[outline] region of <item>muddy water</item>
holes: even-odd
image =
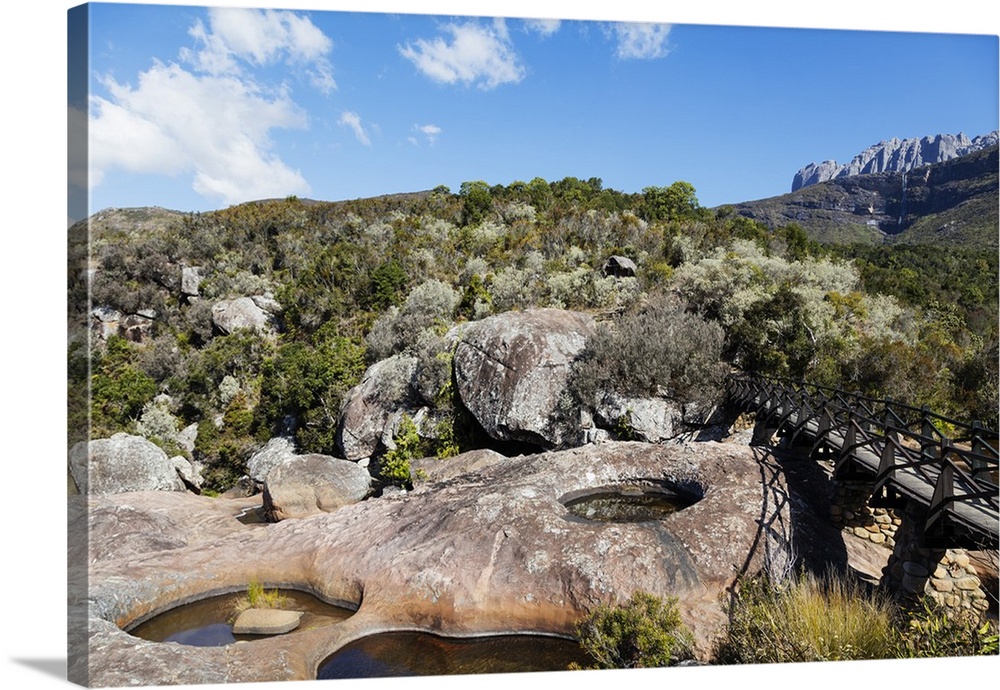
[[[157,642],[171,641],[193,646],[222,646],[241,640],[259,639],[259,635],[233,635],[231,622],[235,619],[237,603],[246,596],[244,592],[213,597],[169,610],[137,626],[129,631],[134,636]],[[292,590],[281,590],[286,599],[281,608],[304,612],[297,630],[305,630],[337,623],[344,620],[353,614],[352,610],[327,604],[311,594]]]
[[[317,679],[363,678],[555,671],[568,669],[574,663],[585,668],[592,662],[575,641],[543,636],[514,635],[469,639],[444,638],[424,633],[398,632],[373,635],[350,643],[323,662],[318,671]]]

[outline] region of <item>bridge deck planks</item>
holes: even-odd
[[[1000,538],[1000,518],[997,511],[986,499],[966,497],[962,500],[951,501],[945,508],[945,516],[974,533],[985,537],[995,544]],[[925,506],[931,505],[940,470],[932,465],[917,467],[895,467],[888,482],[893,490]],[[794,428],[800,434],[815,442],[820,437],[820,423],[815,417],[803,420],[800,409],[787,409],[779,404],[774,404],[758,395],[747,401],[755,409],[773,416]],[[876,477],[880,466],[880,454],[864,447],[858,447],[851,450],[849,460],[856,467]],[[845,435],[835,430],[826,432],[824,444],[839,455],[844,451]],[[969,494],[956,485],[956,495]]]

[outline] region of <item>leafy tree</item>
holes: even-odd
[[[331,327],[326,327],[320,333],[315,344],[299,341],[293,341],[282,344],[274,357],[264,361],[262,368],[261,399],[255,410],[254,426],[260,440],[285,430],[286,425],[291,421],[299,447],[304,451],[333,454],[336,448],[335,439],[340,409],[346,393],[359,382],[365,370],[364,347],[360,342],[336,335]]]
[[[492,208],[493,200],[489,185],[483,181],[469,181],[461,183],[459,195],[462,201],[462,225],[474,225],[481,222]]]
[[[386,261],[372,272],[371,279],[372,307],[379,310],[398,303],[409,279],[408,275],[397,258],[393,258]]]
[[[652,186],[644,188],[639,213],[646,221],[674,221],[695,218],[700,208],[693,185],[683,181],[676,181],[668,187],[660,187]]]

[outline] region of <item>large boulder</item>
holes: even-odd
[[[626,257],[620,256],[612,256],[603,264],[602,271],[605,276],[622,277],[635,277],[638,270],[637,266],[634,261]]]
[[[248,329],[267,334],[277,331],[277,322],[274,310],[277,306],[273,299],[267,299],[259,297],[242,297],[218,302],[212,306],[212,318],[214,326],[224,334],[229,334],[241,329]]]
[[[204,276],[204,269],[200,266],[184,266],[181,270],[181,294],[188,298],[197,298],[200,294],[200,286]]]
[[[371,493],[372,479],[367,470],[354,462],[319,454],[306,454],[287,460],[271,469],[266,476],[263,500],[264,514],[272,521],[306,517],[323,512],[332,512],[344,506],[361,501]]]
[[[677,435],[682,427],[683,413],[681,406],[675,402],[662,398],[645,398],[622,396],[613,393],[603,395],[595,411],[594,420],[597,426],[612,432],[620,438],[655,443],[670,439]]]
[[[668,398],[627,396],[612,392],[605,392],[600,395],[589,425],[584,431],[585,436],[597,430],[606,432],[617,439],[659,443],[676,439],[721,440],[726,436],[732,420],[728,418],[725,410],[709,403],[691,402],[684,404]]]
[[[359,460],[370,457],[383,446],[383,439],[391,435],[391,424],[401,411],[414,416],[419,409],[413,402],[413,381],[416,373],[418,361],[415,357],[404,355],[395,355],[372,365],[364,374],[360,383],[348,392],[339,419],[336,441],[338,451],[348,460]]]
[[[594,318],[583,313],[555,309],[534,309],[521,312],[507,312],[470,324],[459,341],[454,356],[455,381],[461,401],[491,438],[502,441],[524,442],[544,448],[559,448],[571,438],[576,441],[580,432],[569,423],[560,421],[558,402],[564,392],[572,363],[582,351],[588,338],[595,330]]]
[[[297,456],[294,440],[288,437],[280,436],[271,439],[250,457],[247,464],[248,474],[252,479],[259,483],[264,483],[269,472],[275,467]]]
[[[98,439],[75,444],[70,451],[70,472],[81,494],[106,494],[139,491],[185,491],[185,485],[178,473],[174,463],[163,450],[145,438],[124,433],[118,433],[107,439]]]

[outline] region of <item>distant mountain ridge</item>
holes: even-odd
[[[884,172],[843,176],[805,187],[784,195],[732,205],[733,212],[774,228],[794,223],[802,227],[811,238],[823,243],[888,243],[957,245],[987,249],[997,249],[998,237],[998,144],[939,163],[929,164],[903,172]]]
[[[849,163],[842,165],[833,160],[809,164],[798,171],[794,177],[791,189],[792,193],[807,186],[835,179],[864,174],[888,172],[905,172],[925,165],[943,162],[993,146],[998,144],[998,130],[970,139],[963,132],[956,135],[942,134],[920,138],[902,139],[894,138],[874,144],[853,158]]]

